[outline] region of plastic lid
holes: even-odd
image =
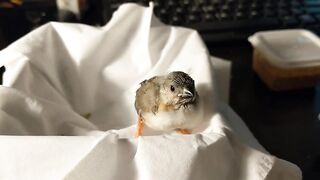
[[[265,55],[267,60],[274,65],[279,67],[288,68],[319,66],[320,64],[320,39],[316,35],[309,31],[296,29],[294,30],[286,30],[268,31],[264,31],[256,33],[252,36],[249,37],[249,40],[252,45]]]

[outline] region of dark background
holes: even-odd
[[[320,121],[318,117],[320,110],[320,85],[312,88],[280,92],[274,92],[268,89],[255,73],[252,69],[252,48],[248,42],[228,42],[230,43],[212,44],[206,44],[211,54],[211,55],[225,59],[232,62],[231,76],[230,95],[229,103],[236,113],[238,113],[258,140],[271,154],[296,164],[300,167],[303,173],[304,179],[309,180],[320,179]],[[30,4],[22,7],[6,8],[0,8],[0,49],[4,48],[11,43],[31,30],[35,27],[52,20],[58,20],[57,10],[54,4],[50,3],[42,4]],[[86,11],[87,15],[82,17],[81,22],[93,25],[105,22],[105,17],[101,16],[99,6],[93,6]],[[67,14],[62,21],[77,21],[75,17]],[[4,66],[0,70],[1,75],[4,70]]]
[[[300,167],[303,173],[303,179],[308,179],[313,180],[320,179],[320,121],[318,117],[320,110],[320,91],[319,87],[281,92],[274,92],[268,89],[252,69],[252,47],[247,43],[240,43],[242,44],[218,46],[218,47],[208,45],[212,55],[230,60],[232,63],[230,91],[230,97],[229,101],[230,105],[240,116],[245,122],[254,135],[263,146],[272,154],[278,157],[294,163]]]

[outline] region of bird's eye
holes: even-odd
[[[173,93],[175,91],[175,87],[171,85],[170,88],[170,89]]]

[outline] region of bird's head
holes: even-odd
[[[183,72],[179,71],[176,71],[169,73],[165,78],[163,85],[161,88],[161,97],[166,103],[174,105],[179,107],[190,103],[193,103],[196,99],[198,95],[195,88],[194,80],[187,74]]]

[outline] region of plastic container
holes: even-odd
[[[254,46],[253,57],[253,68],[264,82],[273,90],[279,91],[284,90],[289,90],[314,86],[319,79],[320,81],[320,40],[316,35],[309,31],[305,30],[296,29],[294,30],[287,30],[267,31],[255,33],[253,36],[249,37],[249,42]]]

